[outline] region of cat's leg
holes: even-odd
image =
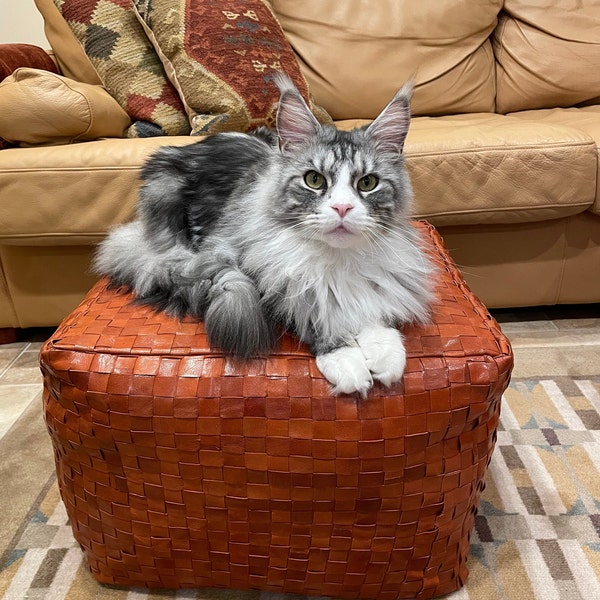
[[[375,379],[388,386],[402,378],[406,364],[406,353],[401,333],[395,328],[377,325],[364,328],[355,339],[365,359],[366,364]]]
[[[332,393],[337,394],[349,394],[357,392],[364,398],[373,384],[371,373],[366,363],[365,356],[357,344],[341,346],[329,351],[315,350],[317,366],[326,379],[333,385]]]
[[[210,345],[219,349],[228,354],[246,358],[266,353],[273,349],[277,341],[277,331],[274,323],[265,313],[259,292],[254,282],[237,268],[230,266],[222,269],[212,277],[212,285],[209,292],[209,299],[204,319]]]

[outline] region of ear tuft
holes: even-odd
[[[412,81],[405,83],[379,115],[367,129],[373,139],[382,151],[402,153],[405,139],[408,132],[410,121],[410,101],[414,87]]]
[[[274,81],[280,91],[280,97],[276,125],[279,138],[279,145],[282,152],[306,143],[311,138],[317,134],[320,129],[320,125],[310,110],[304,99],[289,77],[282,73],[277,73],[274,77]]]

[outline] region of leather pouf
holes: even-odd
[[[432,324],[404,328],[408,357],[404,380],[388,389],[377,383],[366,400],[355,396],[332,396],[309,351],[289,334],[272,356],[239,363],[209,349],[203,325],[190,319],[179,321],[135,303],[126,291],[107,288],[107,281],[100,281],[42,348],[45,418],[54,448],[59,486],[75,534],[95,578],[102,583],[139,587],[221,587],[364,599],[428,598],[457,590],[466,580],[469,541],[487,467],[495,443],[501,396],[508,383],[513,362],[511,347],[486,309],[465,285],[436,231],[429,224],[417,221],[440,268]]]

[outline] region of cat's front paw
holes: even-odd
[[[356,340],[365,358],[366,364],[375,379],[388,387],[402,378],[406,364],[406,352],[401,334],[397,329],[381,326],[366,328],[357,336]]]
[[[373,383],[371,374],[362,351],[356,346],[343,346],[331,352],[316,356],[316,364],[320,371],[333,386],[333,394],[349,394],[358,392],[362,397],[366,396]]]

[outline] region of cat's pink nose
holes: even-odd
[[[339,215],[342,218],[352,209],[355,207],[351,204],[336,204],[332,205],[332,207]]]

